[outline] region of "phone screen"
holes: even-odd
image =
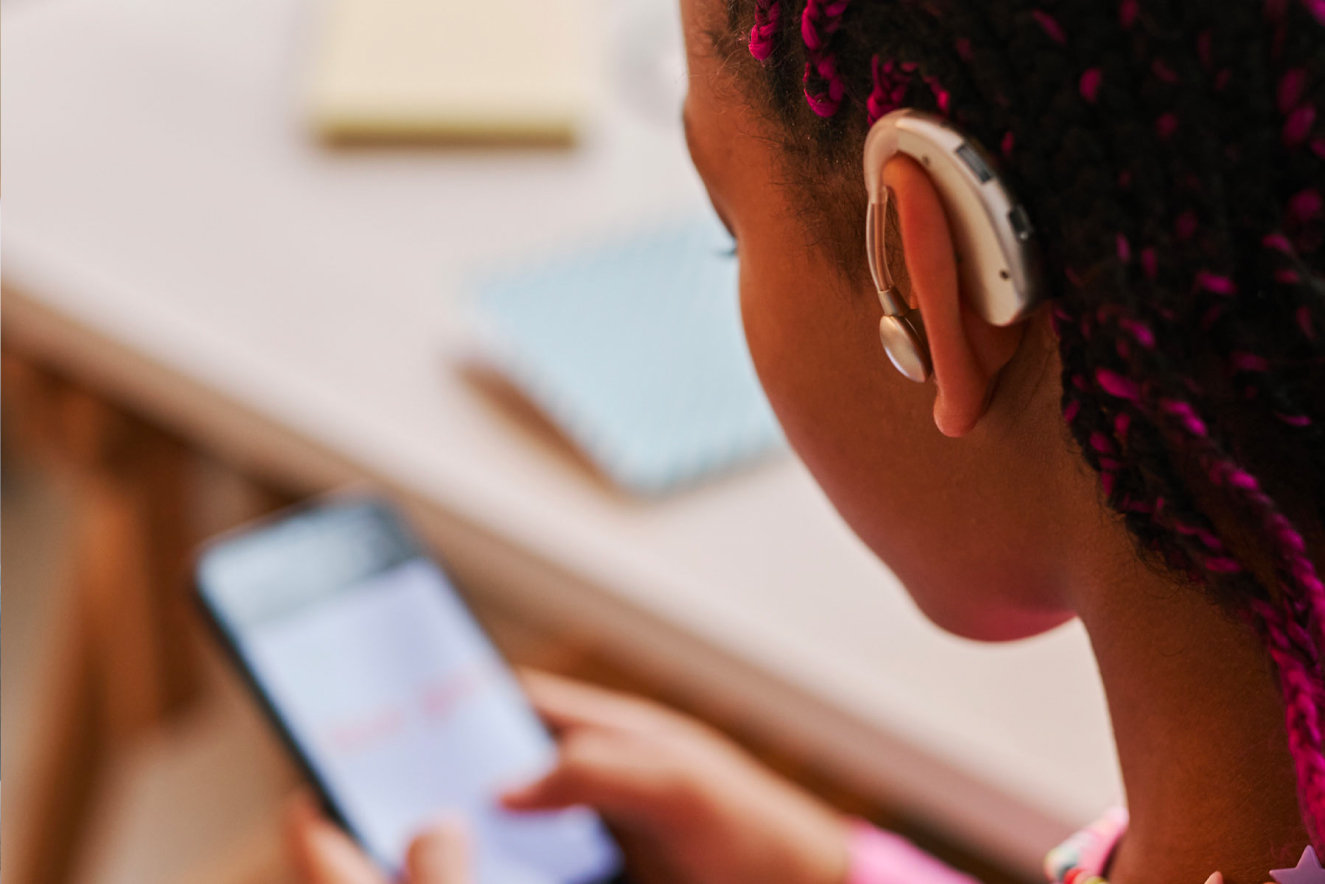
[[[341,822],[387,872],[398,873],[411,837],[445,813],[461,815],[469,827],[474,878],[480,884],[572,884],[613,880],[621,868],[620,852],[594,813],[586,808],[530,815],[505,812],[496,800],[503,789],[534,779],[553,765],[556,749],[513,677],[437,564],[424,557],[389,509],[375,502],[354,502],[310,510],[211,547],[199,562],[198,586],[203,601]]]

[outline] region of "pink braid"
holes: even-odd
[[[1320,844],[1325,832],[1325,758],[1321,752],[1320,707],[1318,702],[1322,692],[1319,671],[1307,664],[1284,627],[1287,614],[1272,603],[1259,599],[1252,599],[1251,610],[1259,620],[1269,653],[1277,671],[1285,707],[1285,720],[1290,751],[1295,762],[1307,826],[1314,842]]]
[[[1279,511],[1273,500],[1261,488],[1257,479],[1229,458],[1213,459],[1207,466],[1212,481],[1243,497],[1259,514],[1266,530],[1272,540],[1278,557],[1311,611],[1311,620],[1319,631],[1325,631],[1325,584],[1320,579],[1314,564],[1306,552],[1305,540],[1290,519]]]
[[[1313,672],[1320,672],[1320,662],[1318,649],[1308,631],[1302,624],[1309,621],[1309,608],[1299,600],[1284,598],[1290,607],[1284,620],[1286,634]],[[1321,699],[1325,700],[1325,681],[1317,685]],[[1323,749],[1325,749],[1325,740],[1323,740]]]
[[[1107,394],[1168,418],[1188,438],[1192,451],[1214,486],[1223,488],[1254,511],[1260,519],[1277,563],[1283,607],[1254,598],[1250,608],[1261,624],[1267,648],[1278,673],[1285,704],[1290,747],[1297,769],[1305,819],[1314,838],[1325,838],[1325,766],[1320,727],[1321,704],[1325,702],[1325,682],[1320,669],[1317,647],[1325,641],[1325,588],[1309,555],[1303,535],[1262,488],[1258,479],[1225,453],[1209,433],[1208,425],[1189,402],[1177,399],[1152,399],[1149,390],[1105,368],[1096,371],[1096,383]],[[1203,556],[1205,569],[1217,573],[1235,573],[1244,570],[1235,558]],[[1110,493],[1114,476],[1101,469],[1101,482]],[[1222,543],[1213,537],[1205,543],[1213,552],[1223,552]],[[1092,437],[1092,448],[1101,448]],[[1195,528],[1180,533],[1196,534]],[[1297,618],[1289,611],[1301,612]]]
[[[1155,409],[1183,430],[1193,445],[1197,458],[1205,468],[1213,485],[1226,488],[1233,495],[1240,498],[1258,514],[1280,564],[1293,581],[1291,586],[1309,607],[1320,639],[1325,640],[1325,582],[1321,581],[1314,564],[1306,552],[1306,541],[1291,520],[1280,511],[1272,498],[1263,491],[1258,480],[1231,458],[1224,454],[1209,436],[1208,424],[1187,401],[1160,398]],[[1096,371],[1096,380],[1100,388],[1110,396],[1139,404],[1145,392],[1133,381],[1106,369]]]
[[[850,0],[809,0],[802,14],[801,33],[809,56],[803,79],[806,99],[814,113],[823,118],[834,116],[845,96],[846,86],[836,68],[835,58],[827,49],[828,39],[840,26],[842,16]],[[811,90],[810,81],[815,74],[827,83],[825,91],[816,93]]]
[[[1310,612],[1309,622],[1315,627],[1317,642],[1325,638],[1325,584],[1321,581],[1314,563],[1307,554],[1305,540],[1291,520],[1280,511],[1272,498],[1263,491],[1258,480],[1231,458],[1223,454],[1209,437],[1206,424],[1195,412],[1190,403],[1174,400],[1160,400],[1160,410],[1175,419],[1175,423],[1185,431],[1194,444],[1198,460],[1205,468],[1213,485],[1227,489],[1231,494],[1242,499],[1260,518],[1278,562],[1290,581],[1284,583],[1283,589],[1291,598],[1300,598]]]
[[[1295,600],[1284,586],[1287,609],[1263,599],[1252,598],[1249,607],[1276,671],[1284,704],[1286,729],[1301,793],[1300,799],[1309,831],[1318,846],[1325,835],[1325,755],[1322,751],[1320,717],[1325,697],[1325,683],[1322,679],[1317,645],[1298,617],[1311,621],[1307,606]],[[1181,534],[1198,537],[1206,549],[1195,554],[1196,563],[1212,574],[1235,574],[1244,570],[1236,560],[1228,555],[1223,541],[1207,529],[1182,523],[1167,513],[1161,505],[1153,509],[1156,520]]]
[[[780,5],[778,0],[756,0],[755,11],[755,22],[750,34],[749,49],[752,56],[760,61],[766,61],[771,55],[780,16]]]
[[[1222,454],[1208,436],[1206,425],[1187,402],[1160,400],[1160,410],[1172,416],[1195,443],[1198,459],[1205,467],[1212,483],[1243,499],[1259,515],[1285,577],[1279,584],[1286,603],[1306,609],[1306,622],[1316,631],[1314,637],[1276,606],[1254,599],[1252,608],[1264,624],[1267,648],[1278,672],[1285,705],[1290,748],[1296,764],[1305,817],[1314,838],[1325,838],[1325,766],[1320,729],[1320,701],[1325,694],[1315,649],[1325,633],[1325,587],[1306,551],[1305,541],[1290,519],[1280,511],[1271,497],[1263,491],[1258,480],[1232,459]]]
[[[868,121],[871,125],[886,114],[903,106],[906,94],[912,82],[912,75],[916,68],[914,64],[904,63],[900,65],[891,59],[882,62],[876,54],[871,61],[873,88],[867,100]]]

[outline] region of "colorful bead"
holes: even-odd
[[[1072,836],[1048,854],[1045,861],[1045,872],[1051,884],[1108,884],[1100,875],[1118,841],[1127,828],[1128,816],[1123,808],[1115,808],[1098,822]]]

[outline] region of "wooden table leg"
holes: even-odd
[[[39,667],[41,705],[29,723],[33,753],[6,789],[4,855],[6,884],[57,884],[69,875],[87,809],[107,760],[172,711],[186,704],[197,688],[184,583],[190,538],[185,505],[189,451],[181,444],[85,390],[66,383],[6,351],[3,364],[4,397],[13,440],[75,489],[76,521],[70,553],[75,559],[72,587]]]

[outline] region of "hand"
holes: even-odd
[[[301,796],[293,802],[287,816],[287,832],[291,851],[300,880],[306,884],[387,884],[387,879],[345,833],[324,818],[309,797]],[[411,844],[407,855],[405,880],[410,884],[471,884],[466,837],[458,823],[443,823],[419,834]]]
[[[532,703],[560,740],[559,765],[540,781],[507,794],[502,801],[511,810],[545,810],[581,804],[593,805],[618,834],[628,854],[633,878],[641,883],[684,882],[691,884],[739,884],[772,880],[789,884],[841,884],[846,878],[848,833],[845,820],[830,808],[767,770],[732,741],[705,725],[655,703],[541,673],[526,673],[522,680]]]

